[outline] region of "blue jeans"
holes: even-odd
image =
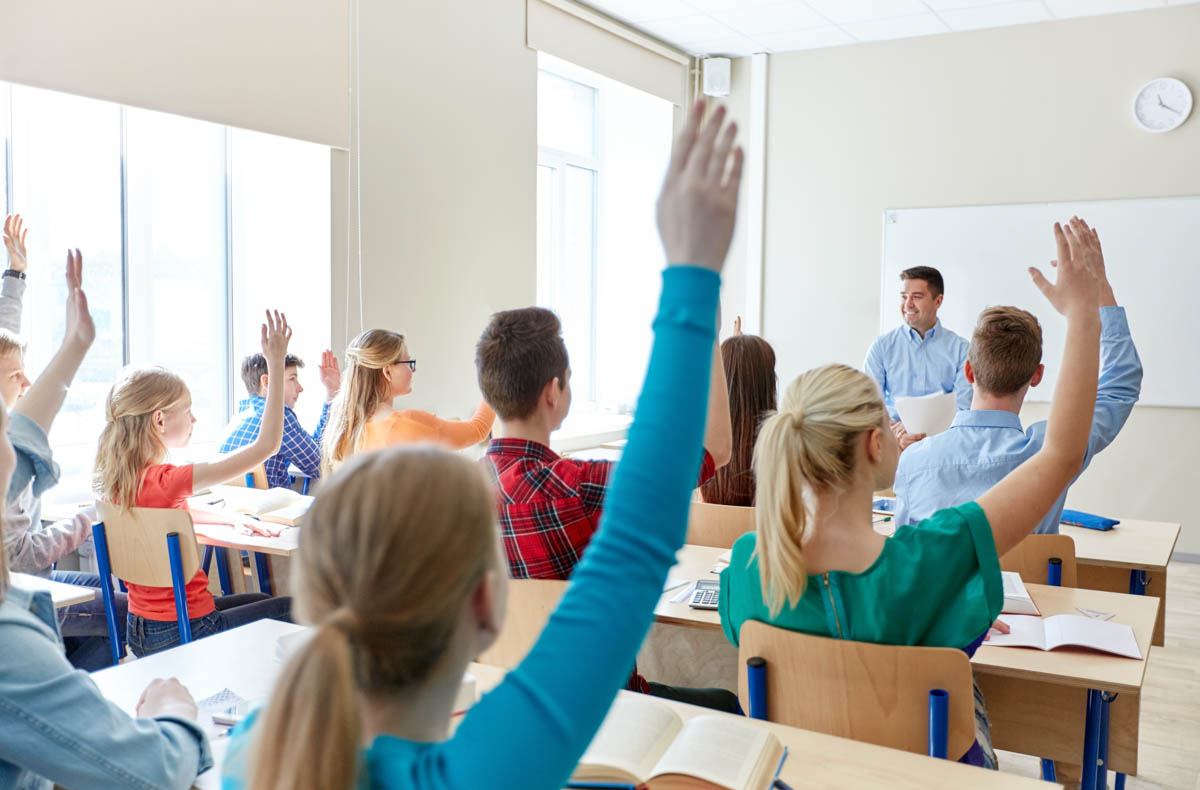
[[[291,597],[270,597],[259,592],[215,597],[216,610],[208,615],[190,620],[193,640],[263,619],[273,619],[291,622]],[[136,656],[141,657],[174,647],[181,644],[177,620],[164,621],[152,620],[129,613],[127,617],[127,645]]]
[[[59,610],[59,621],[67,658],[74,667],[88,671],[92,671],[112,665],[112,654],[109,642],[103,597],[100,591],[101,583],[99,575],[74,571],[52,571],[51,578],[55,581],[81,586],[91,587],[97,590],[96,596],[92,601],[72,605]],[[116,618],[118,623],[125,621],[127,614],[127,596],[114,588]]]

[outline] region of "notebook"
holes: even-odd
[[[239,492],[238,496],[230,501],[229,506],[235,511],[253,516],[263,521],[290,526],[298,525],[314,501],[313,497],[304,495],[287,488],[277,487],[265,490],[246,489],[244,494]]]
[[[1047,651],[1067,646],[1089,648],[1128,658],[1141,659],[1142,655],[1131,626],[1075,615],[1057,615],[1046,618],[1021,615],[1004,615],[1000,619],[1010,626],[1010,634],[990,633],[986,645],[1000,647],[1032,647]]]
[[[1023,583],[1019,573],[1015,572],[1001,571],[1003,584],[1004,602],[1002,613],[1039,616],[1040,612],[1036,606]]]
[[[643,695],[618,695],[604,722],[581,759],[571,779],[584,782],[617,782],[637,785],[645,783],[651,790],[673,790],[687,788],[723,788],[727,790],[760,790],[769,786],[780,764],[783,748],[777,737],[766,728],[748,721],[724,716],[697,716],[685,721],[670,707]]]

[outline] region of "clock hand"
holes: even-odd
[[[1160,94],[1156,95],[1157,100],[1160,107],[1166,107],[1166,106],[1163,101]]]
[[[1181,114],[1181,111],[1174,108],[1161,102],[1161,98],[1159,104],[1164,108],[1176,114]]]

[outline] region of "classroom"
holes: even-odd
[[[0,217],[0,484],[0,789],[647,788],[1023,788],[1200,790],[1200,530],[1190,524],[1193,437],[1200,437],[1200,347],[1191,328],[1200,261],[1200,0],[267,0],[195,4],[45,1],[9,9],[0,22]]]

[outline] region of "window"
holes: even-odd
[[[237,370],[243,355],[256,351],[263,309],[278,306],[296,326],[291,349],[309,363],[301,380],[319,390],[316,363],[330,341],[330,173],[327,147],[44,90],[0,84],[0,123],[7,155],[0,174],[7,210],[23,214],[28,224],[30,266],[22,330],[28,344],[26,367],[31,378],[41,371],[59,344],[65,325],[65,250],[80,247],[84,258],[84,282],[98,334],[49,437],[64,477],[51,496],[64,502],[90,499],[90,474],[108,392],[124,364],[159,364],[181,375],[190,386],[197,423],[190,448],[174,453],[176,462],[211,456],[244,391]],[[297,408],[306,425],[314,425],[324,395],[303,395]]]
[[[673,124],[673,104],[548,55],[539,52],[538,95],[537,232],[538,303],[558,313],[571,360],[573,393],[583,408],[628,413],[633,409],[648,361],[651,324],[659,292],[663,255],[655,224],[655,202],[669,156]]]

